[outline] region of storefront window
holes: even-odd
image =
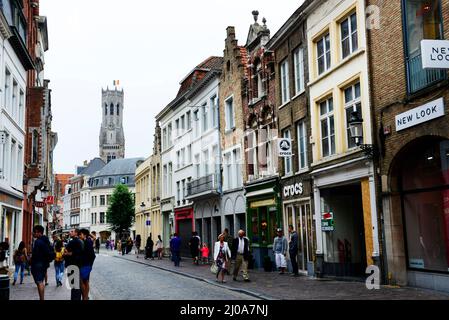
[[[401,161],[400,188],[402,187],[402,196],[406,234],[408,264],[409,268],[445,272],[449,272],[449,148],[449,140],[441,141],[430,141],[426,139],[414,144],[400,157],[408,161]]]
[[[269,208],[269,234],[268,243],[271,244],[274,240],[275,235],[276,237],[276,229],[281,226],[278,226],[276,216],[277,212],[276,207],[273,207]],[[286,234],[285,231],[284,234]]]
[[[252,210],[251,215],[251,221],[252,233],[252,237],[251,242],[254,243],[259,243],[259,223],[258,214],[257,210]]]

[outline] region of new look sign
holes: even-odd
[[[438,68],[445,69],[449,68],[449,40],[422,40],[421,43],[422,61],[422,65],[424,69],[429,68]]]
[[[400,114],[396,116],[395,120],[396,124],[396,131],[400,131],[405,129],[431,120],[439,117],[444,116],[444,102],[442,97],[438,99],[421,106]]]

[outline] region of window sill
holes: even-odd
[[[325,71],[321,74],[317,76],[314,80],[310,81],[307,85],[309,87],[314,85],[322,80],[327,77],[335,71],[339,69],[350,62],[351,61],[355,59],[359,56],[365,53],[366,50],[363,48],[359,48],[358,50],[354,52],[343,60],[340,60],[336,65]]]
[[[179,168],[174,171],[176,173],[185,169],[189,167],[193,166],[193,163],[191,163],[189,164]]]
[[[290,99],[290,101],[292,101],[304,94],[306,92],[305,89],[303,89]]]
[[[234,132],[236,129],[235,127],[234,127],[230,129],[226,129],[225,132],[225,134],[229,134]]]

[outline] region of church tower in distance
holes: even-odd
[[[114,90],[109,90],[109,87],[105,90],[102,89],[102,121],[99,139],[99,154],[102,160],[108,163],[114,159],[121,159],[125,157],[125,142],[123,126],[124,95],[123,89],[119,91],[116,86]]]

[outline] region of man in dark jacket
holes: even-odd
[[[192,232],[192,236],[189,242],[190,249],[192,258],[193,259],[193,263],[198,265],[199,257],[200,240],[197,232]]]
[[[45,292],[44,294],[45,286],[44,281],[49,267],[50,259],[50,242],[47,236],[44,235],[44,227],[40,225],[36,225],[33,229],[33,237],[36,238],[33,247],[32,251],[31,264],[31,272],[33,276],[35,282],[37,286],[40,300],[44,300]]]
[[[293,225],[289,225],[288,229],[290,234],[289,251],[290,258],[292,266],[293,272],[293,276],[298,276],[298,265],[297,261],[298,245],[298,235],[296,231],[294,229]]]
[[[71,229],[70,232],[70,237],[71,239],[67,245],[64,255],[65,263],[66,268],[70,266],[77,267],[79,271],[82,266],[83,242],[78,238],[78,234],[79,230],[77,229]],[[81,300],[81,294],[82,296],[81,287],[81,278],[78,284],[78,288],[74,287],[71,290],[71,300]],[[70,276],[73,274],[68,274],[66,275]]]
[[[181,240],[178,235],[179,234],[175,233],[173,238],[170,241],[170,247],[172,255],[172,257],[175,267],[179,267],[180,261],[180,256]]]
[[[237,277],[241,268],[242,268],[244,281],[249,282],[250,280],[248,274],[248,264],[250,256],[249,249],[249,240],[245,237],[245,233],[243,230],[239,230],[238,237],[233,240],[231,252],[232,260],[235,261],[234,265],[233,280],[237,282]]]
[[[80,270],[81,286],[82,296],[83,300],[88,300],[89,292],[90,288],[89,286],[90,274],[92,270],[93,264],[96,257],[95,255],[93,239],[91,238],[88,229],[81,229],[79,232],[79,238],[83,243],[83,250],[81,256],[81,266]]]

